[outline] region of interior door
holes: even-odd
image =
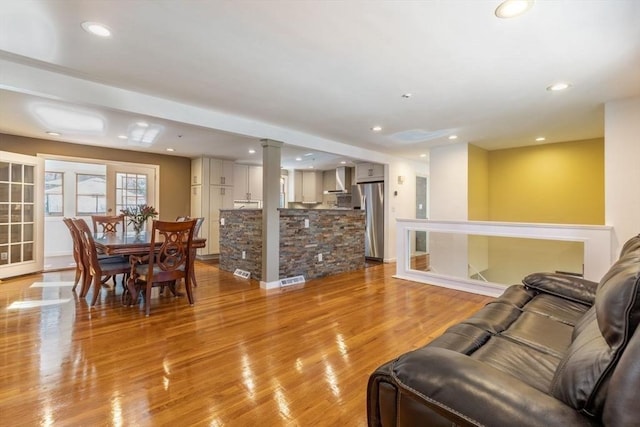
[[[42,212],[43,188],[43,177],[44,173],[43,160],[35,157],[0,151],[0,279],[10,277],[42,271],[44,260],[43,218],[38,216],[36,212]]]
[[[156,188],[158,170],[158,166],[115,163],[113,164],[107,164],[107,182],[106,203],[108,215],[118,215],[122,209],[139,205],[146,204],[155,207],[158,211],[158,196]]]

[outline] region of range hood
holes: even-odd
[[[328,190],[323,193],[327,194],[349,194],[350,192],[352,180],[352,168],[343,166],[336,168],[336,186],[335,190]]]

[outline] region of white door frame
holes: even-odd
[[[56,160],[77,163],[91,163],[106,166],[107,172],[107,209],[115,210],[115,171],[121,172],[153,173],[155,177],[149,177],[148,198],[148,202],[158,209],[159,201],[159,179],[160,169],[159,165],[155,165],[138,163],[112,161],[98,159],[45,154],[37,154],[42,163],[41,170],[38,175],[40,180],[38,186],[38,191],[42,193],[40,197],[42,201],[44,197],[44,160]],[[43,261],[41,264],[40,272],[43,268],[45,239],[43,230],[37,242],[36,246],[42,255]],[[38,209],[37,213],[38,221],[44,230],[44,209]],[[112,211],[112,214],[117,215],[118,213]]]

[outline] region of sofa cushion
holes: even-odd
[[[565,356],[559,365],[551,385],[550,391],[554,396],[583,413],[594,416],[600,416],[605,399],[610,375],[631,336],[634,332],[640,320],[640,259],[635,250],[627,253],[615,263],[603,278],[598,286],[594,305],[595,313],[589,312],[587,321],[578,324],[578,331]]]
[[[527,288],[536,290],[543,293],[553,295],[580,303],[589,305],[593,304],[596,290],[598,284],[589,280],[564,274],[552,273],[534,273],[525,277],[522,282]]]

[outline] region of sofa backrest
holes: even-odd
[[[619,260],[612,266],[599,283],[593,307],[576,326],[572,342],[565,356],[558,366],[551,384],[551,394],[584,414],[600,418],[607,398],[608,385],[613,371],[640,321],[640,245],[624,252]]]
[[[626,254],[630,252],[639,250],[640,248],[640,234],[638,234],[638,235],[631,238],[627,241],[625,243],[622,248],[620,252],[620,257],[618,258],[621,258]]]

